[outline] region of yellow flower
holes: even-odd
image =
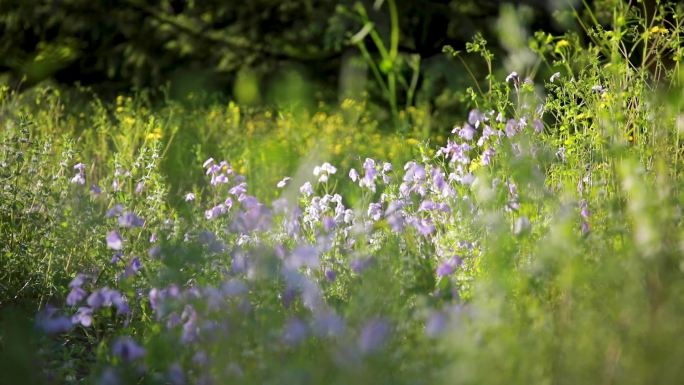
[[[654,26],[654,27],[650,29],[650,33],[653,34],[666,34],[669,32],[666,28],[658,26]]]
[[[570,44],[567,40],[563,39],[557,42],[555,47],[554,52],[559,53],[561,53],[561,50],[562,48],[570,46]]]
[[[162,136],[162,131],[160,127],[156,127],[150,132],[146,135],[146,139],[149,140],[157,140],[161,138]]]

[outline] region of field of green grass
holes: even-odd
[[[469,112],[450,127],[434,127],[428,111],[413,107],[395,113],[402,130],[379,124],[368,101],[350,99],[309,110],[244,106],[199,95],[186,101],[152,101],[144,91],[105,102],[89,90],[42,86],[21,92],[0,88],[0,383],[213,384],[678,384],[684,376],[684,307],[683,146],[680,138],[684,132],[683,9],[664,5],[648,20],[618,6],[610,26],[584,25],[588,42],[571,33],[559,36],[538,31],[526,45],[536,64],[526,72],[491,72],[484,87],[467,90]],[[477,37],[464,54],[481,56],[485,66],[496,60]]]

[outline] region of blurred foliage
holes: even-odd
[[[454,90],[473,85],[462,70],[440,53],[444,44],[462,48],[478,31],[495,43],[500,1],[468,1],[440,0],[396,1],[395,12],[388,12],[388,2],[379,1],[269,0],[242,1],[140,0],[109,1],[61,0],[1,0],[0,8],[0,80],[12,86],[25,88],[49,78],[67,84],[78,83],[95,87],[100,95],[112,96],[135,89],[152,88],[171,83],[171,96],[182,97],[199,90],[233,95],[240,103],[277,103],[279,93],[270,91],[280,79],[295,74],[308,89],[299,90],[310,100],[334,101],[338,98],[359,97],[365,91],[382,104],[389,102],[392,116],[396,118],[399,106],[428,105],[435,110],[446,111],[460,103]],[[557,29],[549,16],[556,10],[555,5],[539,0],[527,0],[528,20],[534,28]],[[363,38],[357,33],[372,25],[373,42],[367,48],[367,60],[358,60],[364,55],[357,49]],[[388,85],[384,87],[367,69],[377,63],[388,76]],[[396,81],[407,90],[406,94],[388,91]],[[487,73],[474,66],[475,74],[480,82]],[[379,41],[388,42],[388,57]],[[495,44],[490,48],[498,54],[502,48]]]

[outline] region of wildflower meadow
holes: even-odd
[[[346,97],[307,107],[242,103],[199,94],[182,101],[142,89],[108,98],[84,86],[67,88],[47,83],[24,89],[2,85],[0,96],[0,384],[678,384],[684,380],[684,177],[683,173],[684,85],[684,7],[659,1],[650,15],[633,2],[612,2],[608,18],[581,4],[570,11],[582,29],[559,34],[542,31],[526,34],[522,42],[507,42],[506,26],[518,19],[513,8],[504,8],[499,16],[502,44],[510,54],[495,53],[483,35],[475,34],[462,50],[446,45],[440,53],[462,75],[477,67],[486,73],[460,90],[459,115],[449,123],[436,105],[409,103],[420,83],[411,81],[410,60],[404,57],[404,73],[394,69],[401,58],[393,49],[368,50],[383,41],[370,22],[351,35],[351,46],[370,60],[370,74],[381,90],[379,99]],[[395,1],[389,1],[378,10],[397,13]]]

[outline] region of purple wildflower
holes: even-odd
[[[124,362],[129,363],[133,361],[137,360],[141,358],[145,355],[145,349],[139,345],[130,337],[119,337],[114,343],[112,347],[112,353],[120,358]]]
[[[315,314],[313,320],[313,328],[316,335],[320,337],[333,337],[340,336],[344,331],[345,325],[341,317],[332,311],[323,311]]]
[[[87,277],[84,274],[78,273],[70,283],[69,286],[71,288],[80,287],[84,284]]]
[[[440,264],[436,272],[439,277],[443,277],[452,274],[455,270],[462,262],[459,256],[455,256]]]
[[[312,186],[310,182],[306,182],[300,187],[300,191],[301,193],[307,195],[305,196],[310,196],[314,194],[314,192]]]
[[[184,199],[186,202],[190,202],[195,200],[196,198],[195,194],[191,192],[188,192],[184,197]]]
[[[92,309],[88,307],[79,307],[76,313],[71,318],[72,324],[77,325],[79,324],[85,327],[90,327],[93,321],[92,314]]]
[[[295,345],[301,342],[307,336],[308,332],[308,327],[301,319],[297,318],[291,318],[287,323],[283,331],[282,337],[284,342],[289,345]]]
[[[286,263],[287,268],[297,269],[301,267],[318,268],[319,264],[319,259],[318,252],[315,247],[308,245],[302,245],[295,248]]]
[[[504,129],[507,137],[512,137],[516,135],[517,133],[517,122],[513,119],[509,119],[506,124]]]
[[[357,259],[353,259],[350,263],[350,267],[353,272],[358,274],[370,266],[372,262],[372,258],[355,258]]]
[[[118,222],[121,227],[127,228],[140,227],[144,225],[144,220],[135,215],[133,212],[125,212],[118,218]]]
[[[382,214],[382,204],[380,203],[370,203],[369,206],[367,213],[369,217],[375,221],[377,221],[381,218]]]
[[[57,314],[57,309],[51,306],[48,306],[36,315],[36,325],[44,332],[48,334],[64,333],[70,330],[73,326],[71,320],[67,317]]]
[[[86,297],[86,291],[79,287],[73,287],[66,299],[66,304],[69,306],[73,306],[80,302],[81,301]]]
[[[123,206],[120,204],[116,204],[116,205],[109,209],[106,214],[105,217],[107,218],[111,218],[111,217],[120,215],[123,211]]]
[[[476,132],[476,131],[471,125],[466,123],[458,132],[459,136],[467,141],[472,141]]]
[[[448,322],[448,317],[444,312],[440,311],[433,311],[429,317],[426,323],[425,330],[426,336],[434,338],[443,333],[447,326]]]
[[[117,250],[121,250],[123,246],[123,240],[120,235],[116,230],[115,230],[108,232],[106,239],[107,245],[110,249]]]
[[[366,323],[361,331],[358,342],[358,346],[362,353],[371,353],[381,349],[388,339],[390,332],[390,326],[388,322],[380,318],[376,318]]]
[[[71,179],[71,183],[80,185],[84,185],[86,181],[84,176],[82,173],[78,173]]]
[[[431,219],[427,218],[422,218],[410,217],[407,223],[413,226],[421,235],[426,236],[432,234],[435,230],[435,225],[433,224]]]

